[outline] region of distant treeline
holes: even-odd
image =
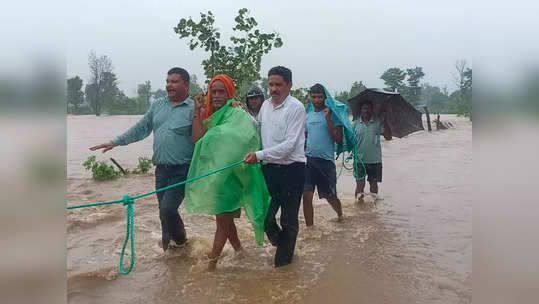
[[[211,11],[200,13],[200,18],[181,18],[173,30],[180,38],[185,40],[190,50],[202,49],[207,56],[201,63],[204,70],[205,84],[215,75],[224,73],[232,77],[236,84],[236,98],[243,101],[249,89],[259,87],[269,97],[268,83],[267,78],[260,78],[261,59],[274,48],[281,48],[284,43],[278,32],[266,33],[261,30],[258,23],[247,8],[240,8],[235,18],[234,33],[229,42],[222,37],[218,27],[214,24],[216,19]],[[90,80],[84,85],[79,75],[67,80],[67,114],[144,114],[154,100],[167,96],[166,91],[162,89],[152,91],[151,82],[147,81],[138,85],[136,98],[131,98],[118,88],[118,80],[113,68],[111,59],[106,55],[97,56],[93,51],[89,56]],[[425,75],[422,67],[403,69],[392,67],[383,72],[380,77],[385,83],[385,90],[399,93],[414,106],[427,105],[433,113],[456,113],[471,117],[472,109],[472,70],[463,59],[455,63],[454,81],[458,89],[454,92],[448,92],[446,88],[441,88],[420,82]],[[354,81],[349,91],[333,92],[337,99],[345,102],[366,88],[366,84],[361,81]],[[296,88],[290,93],[305,104],[309,101],[308,88]],[[193,96],[203,91],[195,75],[191,75],[189,95]],[[326,83],[326,79],[320,79],[319,82]]]

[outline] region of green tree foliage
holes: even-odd
[[[403,70],[397,67],[390,68],[384,72],[380,78],[383,80],[386,86],[384,89],[391,92],[399,92],[404,98],[406,100],[415,106],[419,105],[421,97],[421,80],[425,75],[421,67],[416,67]]]
[[[111,72],[103,72],[102,91],[102,98],[103,106],[106,108],[116,100],[120,93],[120,89],[118,87],[118,82],[117,78],[115,74]]]
[[[463,115],[472,119],[472,68],[468,67],[466,60],[459,60],[454,64],[455,68],[456,74],[453,74],[455,83],[459,89],[452,94],[452,107],[457,114]]]
[[[266,98],[269,98],[270,94],[269,89],[269,80],[267,77],[263,77],[260,81],[258,86],[262,91]]]
[[[201,62],[205,72],[205,76],[209,79],[218,74],[224,73],[230,76],[235,82],[238,88],[237,97],[243,99],[245,93],[252,84],[260,78],[259,72],[262,57],[270,51],[273,47],[277,48],[282,46],[283,42],[278,33],[264,33],[257,28],[258,24],[245,7],[238,11],[233,29],[234,33],[230,39],[233,44],[226,46],[221,41],[221,34],[214,24],[215,20],[212,12],[200,13],[200,19],[197,23],[191,18],[187,19],[182,18],[174,30],[181,39],[189,39],[188,45],[191,50],[200,48],[209,53],[209,57]]]
[[[152,93],[153,98],[154,102],[156,100],[162,99],[167,97],[168,95],[167,91],[163,89],[158,89]]]
[[[67,114],[87,114],[87,109],[84,105],[84,94],[82,91],[82,79],[78,76],[67,79]]]
[[[380,80],[381,78],[384,82],[386,86],[384,89],[388,91],[395,92],[399,91],[405,86],[404,81],[406,77],[406,72],[396,67],[392,67],[387,70],[381,75]]]
[[[84,93],[82,92],[83,80],[78,76],[67,79],[67,99],[68,113],[78,114],[81,108],[84,101]]]
[[[190,75],[190,81],[189,90],[188,92],[189,96],[193,98],[195,96],[203,92],[203,91],[202,87],[198,84],[198,79],[196,75],[195,74],[191,74],[193,75]]]
[[[356,96],[361,92],[367,88],[363,83],[363,81],[354,81],[351,86],[350,91],[342,91],[336,94],[335,95],[335,99],[340,100],[338,101],[346,102],[347,100]]]
[[[441,89],[436,86],[432,86],[428,84],[423,84],[422,87],[420,99],[420,103],[428,106],[429,110],[433,113],[450,113],[451,109],[449,107],[449,95],[446,88]]]
[[[151,82],[148,80],[143,83],[144,84],[139,84],[137,88],[137,103],[139,108],[137,112],[141,113],[145,113],[149,108],[150,107],[152,94],[151,87]]]
[[[290,95],[294,97],[300,101],[306,106],[307,106],[310,100],[309,91],[307,88],[297,88],[299,89],[294,89],[290,91]]]
[[[111,115],[122,115],[139,114],[143,114],[144,112],[141,113],[140,108],[141,108],[138,102],[138,98],[130,98],[125,95],[123,91],[119,91],[115,98],[111,102],[107,104],[106,112]]]
[[[419,105],[419,102],[421,98],[421,90],[422,88],[420,84],[421,79],[425,76],[425,74],[422,69],[422,67],[411,68],[406,70],[407,78],[407,85],[401,88],[402,92],[401,93],[406,100],[415,106]]]

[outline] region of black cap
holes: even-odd
[[[248,98],[262,96],[260,97],[264,97],[264,96],[262,92],[259,88],[253,88],[248,92],[246,97]]]

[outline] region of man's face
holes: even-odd
[[[184,100],[187,94],[189,88],[189,84],[184,81],[180,74],[171,74],[167,76],[166,84],[166,88],[170,101],[179,101]]]
[[[258,113],[260,109],[263,102],[263,97],[259,96],[255,96],[253,97],[247,98],[247,105],[249,110],[255,113]]]
[[[372,115],[373,109],[372,111],[372,106],[369,104],[363,104],[361,107],[361,116],[364,118],[370,118]]]
[[[227,100],[231,98],[228,94],[225,85],[222,81],[218,80],[214,81],[216,82],[213,82],[210,88],[212,100],[212,105],[215,111],[216,110],[217,110],[224,106]]]
[[[323,93],[311,93],[310,95],[312,103],[316,110],[317,109],[321,109],[325,108],[325,94]]]
[[[292,86],[292,82],[288,83],[286,83],[283,77],[279,75],[273,75],[269,76],[269,86],[270,92],[272,99],[273,102],[282,102],[289,94]]]

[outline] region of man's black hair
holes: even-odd
[[[323,93],[325,98],[326,97],[325,90],[322,84],[316,83],[316,84],[312,86],[309,90],[309,93],[312,94],[316,94]]]
[[[189,83],[190,79],[189,73],[184,69],[179,67],[174,67],[170,69],[167,74],[169,75],[174,74],[179,74],[185,83]]]
[[[271,68],[268,73],[268,77],[272,75],[277,75],[282,76],[284,80],[287,84],[291,82],[292,80],[292,74],[291,70],[283,66],[278,66]]]

